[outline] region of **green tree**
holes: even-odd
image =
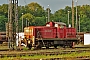
[[[5,23],[9,20],[4,16],[0,16],[0,31],[6,31],[6,26]]]
[[[62,22],[67,23],[67,14],[66,14],[64,9],[61,9],[59,10],[54,13],[54,21],[58,22]]]
[[[0,15],[6,15],[4,16],[8,17],[8,4],[2,4],[4,5],[0,5]]]
[[[45,26],[46,19],[44,18],[46,17],[36,17],[35,20],[35,25],[38,26]]]
[[[26,25],[26,19],[30,24],[28,25],[32,25],[35,21],[35,18],[32,14],[28,13],[24,14],[20,17],[21,22],[20,20],[21,23],[23,18],[24,26],[25,28]]]
[[[28,8],[30,11],[30,13],[36,17],[40,17],[44,15],[45,13],[44,8],[37,3],[35,2],[31,2],[33,3],[28,4]]]

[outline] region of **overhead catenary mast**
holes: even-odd
[[[13,13],[12,15],[13,11],[13,3],[14,1],[13,0],[9,0],[9,4],[8,13],[8,29],[6,31],[8,30],[8,34],[5,35],[8,35],[8,41],[9,49],[12,49],[13,47],[13,21],[12,23],[13,19]],[[6,27],[7,27],[7,26],[6,25]]]
[[[77,15],[77,2],[79,1],[76,0],[76,32],[78,32],[78,27],[77,20],[78,22]]]
[[[7,33],[6,34],[7,38],[8,36],[8,41],[9,49],[14,49],[14,47],[16,39],[16,33],[18,33],[18,0],[9,0],[8,11],[8,24],[6,26],[7,29],[6,30]]]
[[[74,29],[74,0],[72,0],[72,26]]]
[[[50,9],[48,4],[48,22],[50,22]]]
[[[18,24],[18,0],[15,0],[15,21],[16,25],[15,23],[16,28],[15,39],[16,37],[16,33],[19,33]],[[19,41],[19,34],[17,34],[17,37]],[[17,41],[15,42],[17,43]],[[17,48],[17,44],[16,45]]]

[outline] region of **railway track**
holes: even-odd
[[[67,58],[53,58],[41,59],[32,59],[35,60],[90,60],[90,56],[89,58],[86,56],[82,57],[84,56],[80,57],[69,58],[65,57]],[[33,60],[31,59],[19,59],[22,60]]]
[[[80,56],[80,57],[64,57],[64,58],[40,58],[40,59],[37,59],[37,58],[31,59],[31,58],[16,58],[16,59],[14,59],[14,60],[90,60],[90,56]],[[13,59],[12,60],[13,60]]]
[[[41,50],[27,51],[0,51],[0,58],[9,57],[15,57],[19,56],[20,57],[25,56],[29,56],[42,55],[48,56],[49,55],[50,56],[55,55],[59,55],[70,54],[75,52],[76,53],[89,52],[90,52],[90,49],[77,49],[69,50],[71,49],[66,50],[68,49],[64,50],[60,50],[56,49],[57,50],[53,49],[48,49],[50,50]],[[86,56],[89,57],[90,57],[90,56]]]
[[[41,49],[37,50],[29,50],[25,51],[23,50],[19,51],[13,50],[15,51],[9,51],[9,49],[0,49],[0,58],[8,57],[21,57],[25,56],[23,57],[28,56],[32,56],[32,57],[36,55],[40,55],[38,56],[43,55],[48,56],[52,56],[57,55],[55,56],[69,54],[76,53],[89,52],[90,52],[90,48],[62,48],[52,49],[54,48],[46,49],[45,48],[43,49],[39,50]],[[90,56],[86,55],[88,56],[81,56],[77,57],[79,56],[71,58],[70,57],[60,58],[62,57],[58,58],[44,58],[40,59],[34,58],[36,59],[32,59],[28,58],[30,59],[26,58],[24,59],[20,58],[22,59],[19,58],[19,60],[68,60],[66,59],[71,60],[90,60]],[[5,48],[6,48],[6,47],[5,46]]]

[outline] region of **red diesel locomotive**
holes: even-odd
[[[56,49],[57,47],[58,46],[67,47],[65,46],[70,47],[71,47],[75,44],[73,43],[77,43],[79,41],[76,36],[76,32],[75,28],[70,28],[72,27],[68,28],[70,27],[66,27],[66,24],[61,22],[49,22],[45,24],[47,25],[45,26],[33,26],[25,27],[24,30],[24,35],[27,42],[26,45],[30,48],[35,47],[36,48],[40,48],[44,47],[48,48],[54,46]]]

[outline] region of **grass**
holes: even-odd
[[[83,56],[90,56],[90,52],[86,52],[78,53],[75,52],[71,54],[67,54],[57,55],[47,55],[49,56],[43,55],[39,55],[29,56],[25,55],[27,56],[17,57],[9,57],[1,58],[0,60],[18,60],[27,59],[25,58],[30,59],[38,59],[51,58],[66,58],[66,57],[70,58],[71,56],[71,58]]]

